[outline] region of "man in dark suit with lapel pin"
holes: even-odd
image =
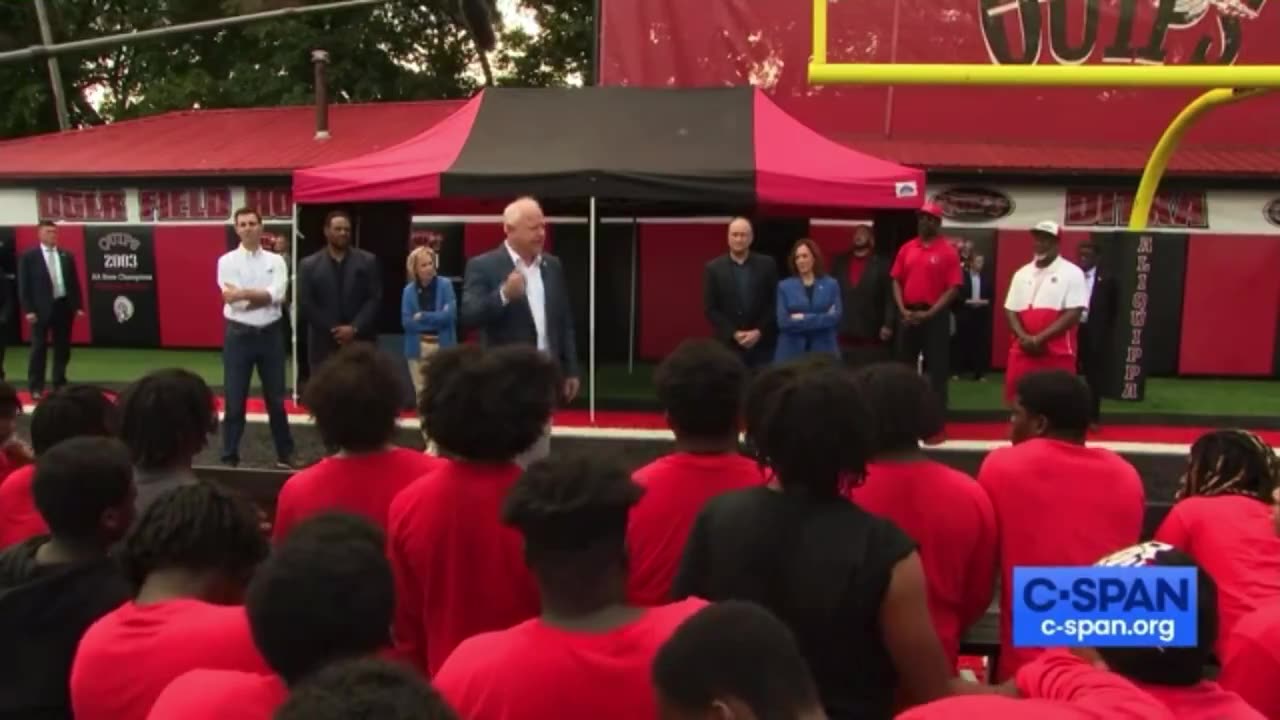
[[[55,390],[67,384],[66,370],[69,362],[72,325],[75,317],[84,314],[82,297],[74,257],[57,246],[58,229],[51,221],[41,221],[38,230],[40,246],[21,255],[18,271],[19,300],[31,328],[31,351],[28,370],[29,390],[34,398],[40,398],[44,390],[48,336],[52,335],[53,353],[52,385]]]
[[[522,197],[508,205],[503,214],[506,239],[499,247],[469,259],[465,265],[460,320],[463,327],[478,330],[483,344],[488,347],[512,344],[532,345],[557,361],[564,378],[562,400],[571,403],[580,389],[580,377],[570,300],[564,270],[558,258],[543,251],[546,235],[544,214],[538,202],[530,197]],[[549,452],[549,435],[538,442],[520,462],[525,464]]]
[[[777,327],[775,311],[778,271],[773,258],[750,251],[753,240],[753,231],[750,221],[738,216],[728,226],[728,253],[712,260],[705,266],[703,283],[704,311],[716,338],[738,353],[749,369],[767,365],[774,355]]]
[[[1100,410],[1101,390],[1105,383],[1105,369],[1107,350],[1114,325],[1118,302],[1116,285],[1113,280],[1098,268],[1100,247],[1092,241],[1086,241],[1080,244],[1078,251],[1078,264],[1084,272],[1087,287],[1089,291],[1090,303],[1082,317],[1078,335],[1078,371],[1090,388],[1092,397],[1092,422],[1096,427],[1100,422]]]
[[[371,253],[351,246],[352,227],[349,215],[342,211],[333,211],[326,216],[324,224],[326,247],[310,255],[299,264],[298,275],[299,310],[308,332],[307,341],[309,364],[313,372],[338,348],[356,341],[376,341],[377,319],[382,297],[382,277],[377,258]]]
[[[954,302],[954,313],[956,320],[956,332],[955,343],[957,360],[953,369],[959,374],[967,374],[980,381],[989,370],[992,353],[993,309],[994,284],[992,276],[985,269],[985,257],[972,251],[964,267],[961,289]]]

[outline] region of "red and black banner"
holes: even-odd
[[[88,284],[87,301],[93,345],[143,348],[160,346],[153,227],[136,226],[89,226],[85,228],[85,259]]]

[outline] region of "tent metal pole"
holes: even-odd
[[[592,196],[589,203],[589,352],[588,392],[589,412],[589,422],[595,424],[596,394],[596,269],[597,213],[596,197]]]
[[[289,303],[291,337],[289,338],[291,346],[292,395],[295,406],[299,401],[298,383],[299,379],[298,340],[298,328],[296,274],[298,247],[300,236],[299,219],[300,215],[299,204],[293,202],[290,250],[289,283],[289,290],[292,296]]]
[[[637,292],[637,270],[638,220],[633,217],[631,239],[630,282],[629,331],[628,374],[634,375],[635,355],[637,310],[636,306]]]

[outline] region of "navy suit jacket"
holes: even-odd
[[[45,259],[43,246],[39,246],[24,253],[19,260],[18,273],[19,299],[24,313],[35,313],[39,321],[47,321],[51,315],[53,303],[53,283]],[[56,252],[60,261],[68,306],[73,313],[84,308],[74,256],[59,247]]]
[[[505,241],[495,249],[469,259],[465,266],[460,318],[463,328],[479,330],[484,346],[523,344],[537,346],[537,333],[529,303],[525,296],[503,305],[499,290],[515,267]],[[543,252],[539,265],[545,293],[546,334],[549,354],[559,363],[561,371],[568,377],[579,377],[579,370],[571,306],[563,267],[555,256]]]
[[[816,352],[838,354],[837,329],[841,321],[842,309],[840,286],[835,279],[829,276],[815,278],[812,302],[801,280],[796,277],[789,277],[780,282],[777,289],[776,309],[779,332],[775,360],[781,362],[809,353]],[[804,319],[792,319],[791,314],[804,313]]]

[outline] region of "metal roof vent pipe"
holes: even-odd
[[[312,50],[311,57],[314,68],[315,101],[316,113],[316,130],[314,138],[318,140],[326,140],[330,138],[329,125],[329,110],[326,73],[329,56],[327,51],[320,49]]]

